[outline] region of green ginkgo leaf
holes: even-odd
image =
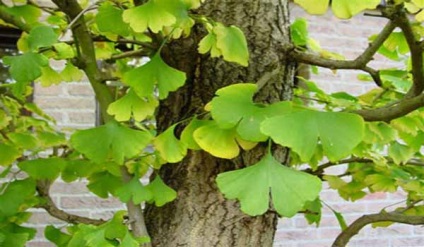
[[[198,52],[201,54],[205,54],[210,51],[210,56],[213,57],[218,57],[222,55],[222,54],[221,50],[217,47],[217,39],[216,34],[212,33],[214,32],[210,32],[199,42],[198,47]]]
[[[0,201],[3,203],[0,203],[0,219],[4,219],[3,217],[11,216],[17,213],[22,210],[22,206],[30,199],[34,197],[35,191],[35,180],[29,178],[22,180],[14,180],[9,183],[7,187],[5,187],[0,195]]]
[[[154,90],[154,85],[157,84],[160,99],[164,99],[168,96],[169,92],[175,91],[180,87],[184,85],[186,78],[185,73],[173,68],[169,66],[164,62],[160,56],[160,54],[156,54],[151,60],[144,65],[140,67],[134,69],[126,73],[123,78],[123,81],[131,87],[139,97],[152,97]]]
[[[222,129],[213,121],[208,121],[210,122],[201,127],[195,130],[193,135],[195,140],[200,147],[204,150],[217,157],[231,159],[238,156],[239,152],[239,147],[236,141],[236,134],[235,129]]]
[[[156,33],[162,30],[163,27],[168,26],[175,24],[177,20],[175,16],[168,12],[158,1],[151,0],[146,3],[136,7],[125,10],[123,14],[123,20],[130,25],[133,30],[140,33],[144,32],[149,28],[152,32]]]
[[[64,69],[61,71],[60,75],[61,75],[63,80],[67,82],[76,82],[81,81],[81,80],[84,75],[82,71],[75,67],[72,63],[68,62],[67,62]]]
[[[41,159],[28,160],[18,163],[19,168],[28,173],[32,178],[37,179],[46,179],[53,180],[57,178],[66,165],[65,159],[57,158],[48,158],[44,159],[40,158]]]
[[[136,204],[140,204],[142,202],[150,200],[153,198],[151,191],[141,184],[137,177],[134,177],[131,181],[125,184],[121,187],[115,191],[116,196],[123,202],[127,202],[131,200]]]
[[[281,216],[291,217],[296,214],[299,210],[302,210],[306,202],[315,200],[318,196],[321,189],[321,182],[319,178],[303,172],[298,171],[283,165],[276,161],[272,155],[268,153],[256,164],[242,169],[219,174],[216,180],[219,190],[229,199],[239,199],[241,206],[241,210],[247,214],[254,216],[263,214],[269,209],[269,198],[271,192],[272,202],[275,209]]]
[[[110,2],[104,2],[99,8],[95,19],[98,27],[99,31],[104,32],[108,32],[123,36],[128,36],[130,33],[129,25],[123,21],[123,10],[113,6]]]
[[[244,83],[242,84],[235,84],[219,89],[211,102],[211,112],[212,116],[220,128],[227,129],[236,127],[238,135],[245,140],[253,142],[258,142],[265,141],[268,137],[260,131],[260,124],[267,118],[284,114],[291,111],[291,103],[287,102],[281,102],[267,106],[255,104],[252,99],[257,89],[257,84]]]
[[[352,151],[354,147],[362,141],[364,130],[364,122],[362,118],[355,114],[334,112],[321,112],[309,110],[304,110],[286,114],[282,116],[275,117],[267,119],[262,123],[261,128],[262,132],[270,136],[278,144],[289,147],[300,156],[301,160],[306,162],[310,160],[316,150],[319,140],[323,148],[324,154],[328,157],[330,161],[336,161],[346,156]]]
[[[203,54],[209,51],[211,52],[211,57],[217,57],[221,55],[223,56],[224,60],[237,63],[243,66],[248,66],[249,55],[246,38],[243,33],[238,27],[234,26],[226,27],[221,23],[217,22],[215,26],[211,29],[210,29],[208,34],[199,42],[198,49],[199,53]]]
[[[35,53],[29,52],[21,55],[13,56],[7,56],[3,58],[3,62],[7,65],[11,65],[9,71],[13,79],[19,82],[29,82],[34,80],[41,76],[42,72],[41,67],[48,66],[48,60],[45,56]]]
[[[367,9],[374,9],[382,2],[379,0],[333,0],[332,3],[332,8],[333,12],[338,18],[347,19]]]
[[[23,133],[13,132],[8,134],[8,138],[18,147],[24,149],[26,149],[30,150],[35,149],[38,145],[38,141],[36,137],[29,133]]]
[[[36,51],[38,48],[47,47],[51,46],[58,41],[58,36],[55,32],[52,27],[46,26],[38,26],[31,29],[31,30],[28,36],[28,42],[29,46],[32,51]]]
[[[90,129],[77,131],[72,135],[70,140],[73,147],[78,151],[83,154],[89,159],[99,164],[111,160],[119,164],[123,164],[125,158],[131,158],[136,155],[142,153],[143,149],[149,144],[152,138],[151,134],[145,131],[134,130],[114,122],[110,122],[102,126]]]
[[[120,177],[115,176],[110,173],[106,171],[92,174],[90,177],[88,177],[89,182],[87,186],[88,189],[92,192],[98,196],[102,198],[108,198],[109,194],[114,194],[116,190],[122,186],[123,185],[122,178]]]
[[[0,166],[7,166],[11,164],[18,158],[22,155],[22,152],[15,146],[3,143],[0,143]]]
[[[411,147],[401,144],[397,142],[394,142],[394,143],[390,145],[388,152],[389,156],[392,158],[394,163],[398,165],[408,161],[408,160],[412,158],[415,153],[413,149]]]
[[[149,116],[153,116],[155,110],[159,103],[156,99],[152,96],[145,98],[140,98],[133,90],[129,90],[123,97],[114,102],[110,104],[107,111],[109,115],[114,115],[117,121],[128,121],[133,117],[135,121],[139,122],[145,120]]]
[[[157,151],[158,150],[160,154],[163,159],[170,163],[175,163],[179,162],[186,156],[187,152],[187,146],[182,142],[175,137],[174,132],[176,125],[172,125],[174,126],[169,127],[166,131],[157,136],[153,142],[154,145]]]
[[[36,80],[39,81],[43,87],[48,87],[52,85],[56,85],[61,83],[63,81],[62,77],[57,71],[53,69],[49,66],[44,66],[46,67],[41,67],[42,74],[41,77],[40,77]]]
[[[243,33],[238,27],[234,26],[227,27],[221,24],[222,23],[217,23],[213,30],[216,35],[217,39],[216,38],[217,43],[216,44],[217,48],[222,52],[223,57],[226,61],[235,62],[243,66],[248,66],[249,55],[246,38]]]
[[[177,195],[176,191],[171,188],[165,184],[158,174],[153,181],[154,182],[152,182],[146,186],[152,193],[153,197],[149,202],[150,203],[155,203],[155,206],[160,207],[164,205],[169,202],[173,201],[176,197]]]
[[[366,177],[364,181],[368,186],[370,186],[373,191],[378,191],[393,192],[391,193],[396,192],[397,188],[396,180],[386,175],[380,174],[371,174]]]
[[[181,134],[181,141],[186,144],[187,148],[194,150],[200,150],[201,148],[197,143],[195,140],[193,135],[195,130],[196,130],[207,123],[209,122],[205,120],[200,120],[195,117],[190,121],[190,122],[184,129]]]
[[[330,1],[331,0],[294,0],[294,2],[298,4],[303,8],[310,14],[316,15],[325,14],[327,11]]]
[[[338,18],[347,19],[359,13],[364,10],[369,9],[375,9],[381,1],[379,0],[332,0],[331,5],[333,12]],[[295,3],[299,4],[303,8],[310,14],[325,14],[327,10],[330,3],[330,0],[295,0]]]

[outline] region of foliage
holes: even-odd
[[[422,46],[415,46],[424,34],[421,24],[400,19],[408,10],[416,14],[417,21],[422,21],[422,0],[398,1],[377,7],[379,0],[356,1],[340,0],[331,1],[331,9],[338,18],[349,18],[367,9],[377,9],[400,27],[400,31],[383,32],[370,38],[371,48],[364,53],[361,61],[352,61],[348,67],[342,56],[323,50],[317,42],[308,37],[306,20],[296,20],[291,27],[293,56],[301,62],[333,69],[349,68],[369,72],[359,78],[365,81],[375,81],[378,87],[357,97],[344,92],[328,94],[311,81],[301,78],[306,86],[296,89],[293,101],[265,103],[253,100],[260,89],[256,83],[241,82],[221,88],[201,112],[173,125],[159,134],[153,123],[159,102],[183,87],[187,79],[186,74],[172,67],[160,54],[172,41],[189,36],[195,26],[203,29],[205,35],[197,44],[197,51],[207,59],[222,59],[234,66],[249,66],[248,45],[243,33],[238,27],[219,22],[193,12],[201,5],[202,0],[150,0],[136,6],[132,1],[100,1],[76,10],[91,21],[86,21],[80,16],[73,16],[74,10],[57,0],[55,9],[24,1],[15,1],[10,5],[0,2],[0,22],[24,31],[18,42],[19,54],[2,58],[8,67],[13,83],[1,85],[0,104],[0,165],[2,169],[0,191],[0,246],[23,246],[34,237],[34,229],[22,227],[31,214],[26,210],[32,207],[47,207],[50,198],[44,193],[46,180],[49,184],[60,177],[67,182],[87,178],[89,190],[103,199],[113,195],[124,203],[142,204],[151,203],[159,207],[175,199],[178,194],[156,173],[164,163],[180,163],[190,152],[205,151],[218,158],[233,159],[258,146],[269,146],[258,163],[217,175],[216,184],[226,198],[239,200],[243,213],[254,216],[274,210],[279,216],[291,217],[302,210],[309,222],[319,224],[321,207],[319,195],[323,180],[345,200],[359,200],[368,193],[406,191],[407,203],[399,212],[409,215],[422,215],[419,204],[423,199],[424,175],[421,150],[424,143],[424,112],[421,108],[423,85]],[[31,82],[36,81],[45,86],[81,79],[84,72],[97,95],[103,115],[104,125],[63,134],[55,126],[55,121],[35,105],[25,100],[31,93]],[[78,222],[63,229],[48,226],[45,230],[45,237],[58,246],[136,246],[149,241],[149,237],[133,234],[125,225],[125,212],[117,212],[110,221],[93,224]],[[366,65],[376,52],[404,64],[401,68],[386,69],[375,73]],[[325,14],[330,1],[294,0],[311,14]],[[274,144],[290,148],[292,157],[290,164],[281,164],[271,151]],[[337,175],[326,175],[326,168],[348,163],[345,172]],[[102,60],[115,68],[107,75],[98,70],[95,60]],[[147,186],[139,181],[150,169],[157,175]],[[342,215],[332,209],[344,232],[349,232]],[[65,67],[59,72],[52,65],[54,60],[64,61]],[[70,29],[74,33],[71,40],[65,39]],[[88,32],[79,32],[75,26],[87,28]],[[122,81],[116,85],[108,82],[113,80]],[[308,169],[301,170],[300,165],[307,165]],[[309,60],[301,56],[306,53]]]

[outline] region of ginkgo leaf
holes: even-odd
[[[31,50],[35,51],[39,48],[52,46],[53,44],[57,42],[58,38],[58,36],[55,32],[53,28],[48,26],[37,26],[32,29],[31,30],[28,36],[28,43]]]
[[[245,37],[243,33],[238,27],[234,26],[227,27],[221,24],[222,23],[217,23],[213,30],[216,35],[216,46],[221,52],[223,56],[224,60],[237,63],[243,66],[248,66],[249,54],[247,46],[247,42]]]
[[[362,118],[357,115],[348,113],[330,112],[321,112],[309,110],[303,110],[267,119],[262,123],[261,128],[262,132],[270,136],[278,144],[289,147],[300,156],[301,160],[306,162],[310,160],[316,150],[319,140],[322,145],[324,154],[328,157],[330,161],[335,161],[346,156],[352,151],[354,147],[362,141],[364,130],[364,122]]]
[[[122,186],[123,182],[122,183],[122,178],[115,176],[110,173],[106,171],[103,172],[95,173],[88,177],[89,182],[87,186],[88,189],[92,192],[98,196],[102,198],[108,198],[109,194],[114,194],[116,190]]]
[[[11,216],[15,214],[21,210],[26,201],[34,196],[35,192],[35,180],[28,178],[23,180],[14,180],[10,182],[8,186],[4,189],[0,195],[0,201],[3,203],[0,203],[0,218]]]
[[[370,186],[372,190],[376,191],[395,192],[397,189],[396,180],[392,178],[382,174],[373,174],[367,176],[364,181],[366,184]]]
[[[71,237],[70,235],[64,233],[59,229],[51,225],[50,225],[46,227],[44,231],[44,235],[46,238],[47,239],[55,244],[57,245],[55,246],[67,246],[67,243],[70,241]]]
[[[12,118],[2,110],[0,108],[0,129],[2,129],[6,127],[9,123]]]
[[[151,200],[153,196],[151,191],[141,184],[137,177],[134,177],[131,181],[125,184],[121,187],[115,191],[116,196],[123,202],[127,202],[131,200],[136,204],[140,204],[142,202],[146,201]]]
[[[243,83],[241,84],[235,84],[219,89],[211,102],[211,112],[212,116],[217,123],[219,127],[225,129],[237,127],[237,133],[245,140],[253,142],[258,142],[265,141],[268,137],[260,131],[260,124],[267,118],[268,118],[286,113],[291,110],[291,103],[287,102],[280,102],[272,105],[266,106],[255,104],[252,100],[254,94],[257,90],[257,84]]]
[[[52,180],[56,179],[64,168],[66,164],[65,160],[58,158],[44,158],[46,159],[39,158],[41,159],[28,160],[18,163],[19,168],[28,173],[32,178],[37,179],[47,179]]]
[[[114,102],[110,104],[107,111],[109,115],[114,115],[117,121],[128,121],[133,116],[134,120],[139,122],[144,120],[149,116],[153,116],[155,110],[159,103],[156,99],[152,96],[145,98],[140,98],[133,90],[129,90],[123,97]]]
[[[68,62],[67,62],[64,69],[61,71],[60,75],[61,75],[63,80],[67,82],[76,82],[81,81],[81,80],[83,76],[84,75],[82,71],[75,67],[72,63]]]
[[[411,147],[401,144],[397,142],[394,142],[394,143],[390,145],[388,152],[389,156],[393,159],[394,163],[398,165],[408,161],[408,160],[412,158],[415,152],[414,151]]]
[[[216,35],[212,32],[210,32],[199,42],[198,47],[198,52],[201,54],[205,54],[210,51],[211,58],[212,57],[218,57],[222,55],[222,53],[220,49],[219,50],[216,44],[217,44],[217,39]]]
[[[186,78],[185,73],[173,68],[169,66],[164,62],[160,56],[160,54],[156,54],[151,60],[144,65],[140,67],[134,69],[124,74],[123,81],[131,87],[139,97],[152,97],[154,90],[154,85],[157,84],[160,99],[164,99],[168,96],[169,92],[175,91],[180,87],[184,85]]]
[[[139,247],[140,245],[140,243],[131,235],[128,231],[122,240],[120,245],[118,246],[123,247]]]
[[[129,25],[123,21],[123,10],[113,6],[110,2],[105,2],[98,8],[98,12],[95,19],[98,27],[99,31],[104,32],[108,32],[120,35],[125,37],[129,35],[130,33]]]
[[[13,79],[19,82],[27,82],[32,81],[40,77],[42,73],[41,68],[48,65],[48,61],[46,57],[40,54],[29,52],[21,55],[13,56],[7,56],[3,58],[3,62],[7,65],[11,65],[9,71]]]
[[[187,149],[186,145],[175,137],[174,132],[176,124],[167,129],[166,131],[157,136],[153,142],[154,145],[157,151],[158,150],[160,154],[163,159],[170,163],[176,163],[180,161],[185,157],[187,153]]]
[[[56,52],[56,59],[66,59],[73,58],[75,55],[74,51],[71,45],[61,42],[62,43],[57,43],[53,44],[54,51]]]
[[[177,195],[176,191],[171,188],[165,184],[158,174],[153,181],[146,186],[152,193],[153,197],[154,198],[150,199],[149,203],[155,203],[155,206],[160,207],[164,205],[169,202],[173,201],[176,197]]]
[[[64,134],[62,133],[51,132],[45,131],[41,131],[37,133],[38,143],[41,146],[46,147],[50,147],[54,146],[63,145],[67,143],[66,138]]]
[[[123,20],[128,23],[134,31],[141,33],[145,31],[149,28],[152,32],[156,33],[161,31],[164,26],[169,26],[175,24],[176,20],[177,20],[175,16],[170,13],[162,6],[156,1],[151,0],[146,3],[136,7],[125,10],[123,14]]]
[[[36,80],[39,81],[43,87],[48,87],[52,85],[56,85],[61,83],[63,81],[62,77],[57,71],[53,69],[49,66],[44,66],[46,67],[41,67],[42,74],[41,77],[40,77]]]
[[[97,163],[102,163],[111,160],[119,164],[123,164],[125,158],[131,158],[136,155],[141,153],[151,140],[152,138],[149,132],[130,129],[115,122],[110,122],[102,126],[90,129],[77,131],[72,135],[70,140],[73,147],[88,158]]]
[[[181,134],[181,141],[186,144],[187,148],[194,150],[200,150],[201,148],[197,143],[194,138],[193,135],[195,130],[204,125],[209,122],[205,120],[200,120],[195,117],[190,121],[190,122],[184,129]]]
[[[375,9],[380,2],[380,0],[333,0],[331,2],[331,6],[334,13],[338,18],[346,19],[350,18],[355,15],[364,10],[369,9]],[[303,8],[310,14],[325,14],[327,10],[331,0],[295,0],[295,3],[299,4]]]
[[[0,166],[7,166],[11,164],[18,158],[22,155],[22,153],[17,147],[3,143],[0,143]]]
[[[32,134],[28,133],[23,133],[13,132],[8,134],[8,138],[18,147],[24,149],[29,149],[27,150],[35,149],[38,145],[38,140]]]
[[[245,116],[249,116],[256,108],[252,101],[252,98],[257,89],[257,85],[250,83],[243,84],[241,83],[228,86],[220,89],[216,91],[216,95],[211,102],[211,113],[214,119],[217,123],[219,127],[224,128],[232,128],[236,126],[241,119]]]
[[[298,171],[283,165],[276,161],[272,155],[268,153],[256,164],[242,169],[219,174],[216,180],[219,190],[229,199],[239,199],[242,211],[252,216],[260,215],[266,212],[269,207],[269,197],[271,192],[273,206],[280,215],[288,217],[292,217],[300,210],[302,210],[306,202],[311,201],[317,198],[321,189],[321,182],[319,178],[303,172]]]
[[[353,0],[355,1],[349,0],[333,0],[332,3],[332,10],[335,15],[339,18],[347,19],[367,9],[374,9],[382,2],[379,0]]]
[[[297,18],[290,26],[290,30],[291,38],[294,44],[298,46],[306,46],[308,43],[309,38],[308,35],[308,24],[305,18]]]
[[[190,16],[188,11],[191,7],[180,0],[179,1],[171,0],[156,0],[156,3],[160,5],[164,10],[173,15],[176,19],[175,23],[171,26],[164,28],[165,34],[172,34],[172,37],[176,39],[180,37],[183,33],[187,37],[190,33],[191,29],[195,22]]]
[[[231,159],[238,156],[239,152],[239,148],[237,143],[235,139],[236,135],[234,129],[223,129],[219,128],[216,122],[210,121],[210,123],[195,130],[193,135],[195,140],[202,149],[208,152],[217,157]]]
[[[222,24],[218,22],[209,32],[198,44],[198,49],[199,53],[204,54],[209,51],[211,52],[211,57],[217,57],[221,55],[223,56],[224,60],[237,63],[243,66],[248,66],[249,55],[248,51],[247,42],[243,33],[240,29],[234,26],[227,27]]]
[[[327,11],[330,1],[331,0],[294,0],[294,2],[298,4],[310,14],[316,15],[325,14]]]

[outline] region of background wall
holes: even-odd
[[[292,7],[292,18],[303,17],[309,21],[310,35],[321,43],[323,48],[343,54],[347,59],[354,59],[368,44],[367,37],[372,34],[378,33],[386,21],[381,18],[364,16],[358,16],[350,20],[340,20],[329,14],[322,16],[309,16],[297,7]],[[94,126],[95,118],[95,102],[91,87],[86,83],[68,83],[46,88],[36,85],[35,92],[35,101],[48,113],[56,118],[60,128],[85,128]],[[340,231],[339,223],[328,208],[324,208],[320,228],[308,225],[301,214],[291,219],[281,219],[275,240],[275,246],[284,247],[329,247]],[[59,181],[51,188],[51,195],[59,207],[71,213],[91,217],[107,219],[111,217],[116,210],[123,209],[122,204],[116,200],[103,200],[88,192],[84,181],[70,185]],[[365,247],[369,246],[400,247],[424,246],[424,228],[397,224],[387,228],[375,228],[367,227],[354,238],[349,246]],[[324,189],[320,197],[333,208],[343,214],[348,224],[365,213],[374,213],[379,211],[384,207],[403,201],[402,193],[392,194],[376,193],[354,203],[342,201],[336,192]],[[320,75],[312,75],[312,79],[319,83],[322,88],[329,92],[347,91],[353,94],[361,94],[375,86],[371,83],[358,81],[356,77],[359,73],[352,71],[339,71],[335,73],[327,69],[320,69]],[[30,225],[38,228],[38,236],[27,246],[53,246],[44,240],[43,229],[48,224],[64,225],[64,223],[50,216],[42,210],[34,210]],[[392,67],[397,65],[377,56],[371,65],[376,68]]]

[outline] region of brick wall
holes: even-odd
[[[320,42],[323,48],[344,54],[348,59],[354,58],[368,45],[367,40],[368,36],[379,31],[386,22],[380,18],[359,16],[347,21],[337,19],[330,14],[321,17],[307,15],[297,7],[292,7],[292,18],[303,17],[309,20],[309,24],[311,36]],[[95,102],[90,86],[85,83],[68,83],[48,88],[35,87],[35,101],[50,114],[56,118],[60,127],[67,128],[84,128],[93,126],[95,121]],[[281,219],[275,240],[275,246],[284,247],[328,247],[340,232],[340,228],[335,217],[328,208],[324,208],[320,228],[308,225],[301,214],[291,219]],[[79,183],[67,184],[60,181],[53,185],[51,192],[53,198],[59,207],[69,212],[80,215],[108,219],[114,211],[124,208],[118,200],[106,200],[100,199],[88,192],[83,181]],[[424,228],[397,224],[387,228],[374,229],[367,227],[354,237],[349,246],[365,247],[370,246],[399,247],[424,246]],[[333,208],[343,214],[348,224],[365,213],[378,212],[384,207],[398,203],[405,199],[401,193],[393,194],[376,193],[354,203],[342,201],[335,191],[324,189],[321,195],[322,199]],[[312,79],[318,82],[322,88],[330,92],[345,91],[355,94],[363,93],[375,86],[371,83],[360,82],[356,78],[358,73],[353,71],[340,71],[336,73],[326,69],[320,69],[320,76],[313,75]],[[53,246],[44,240],[42,230],[45,225],[50,224],[64,225],[64,223],[51,217],[42,210],[34,210],[30,225],[39,228],[38,237],[27,246]],[[391,67],[396,65],[377,56],[371,64],[377,68]]]

